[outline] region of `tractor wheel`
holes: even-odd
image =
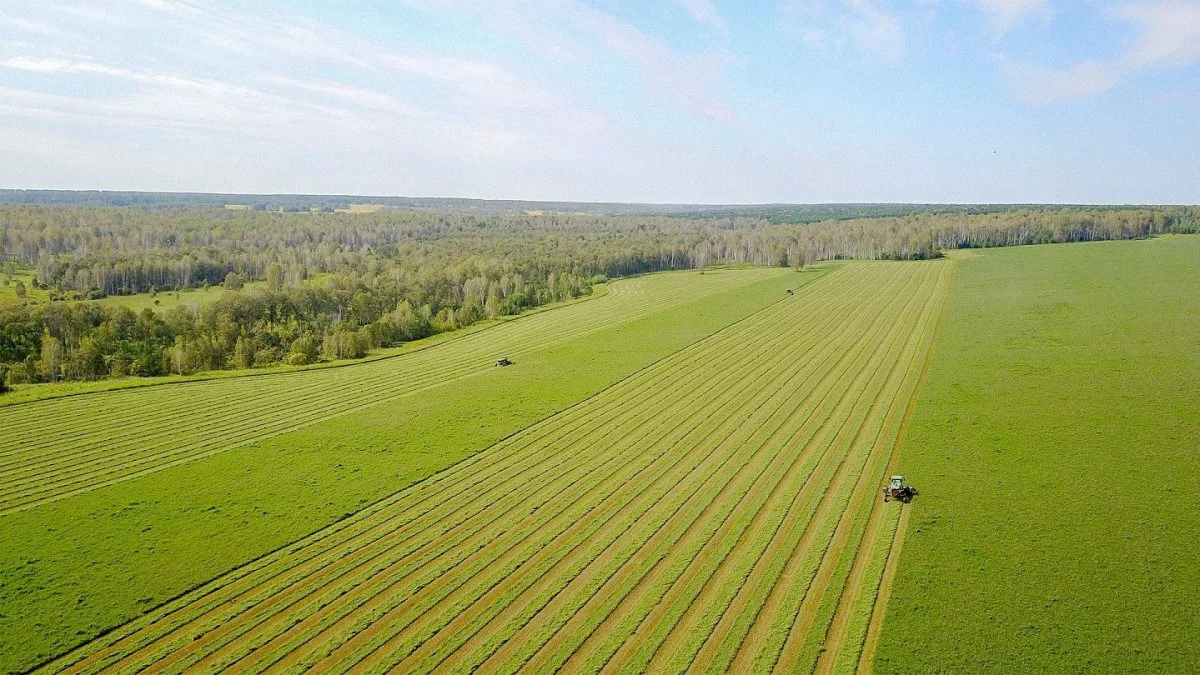
[[[907,504],[911,503],[912,499],[912,496],[908,494],[903,494],[901,498],[902,503]]]

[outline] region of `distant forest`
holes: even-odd
[[[402,209],[463,212],[489,214],[543,212],[567,214],[614,215],[671,215],[690,218],[731,217],[742,216],[759,218],[775,223],[809,223],[822,221],[924,214],[976,214],[1035,209],[1058,209],[1061,205],[856,203],[728,205],[661,204],[508,200],[351,195],[325,195],[151,192],[88,190],[26,190],[0,189],[0,204],[22,204],[52,206],[107,206],[153,208],[223,207],[227,205],[243,206],[251,210],[295,212],[333,211],[357,204],[368,204]],[[1103,206],[1089,209],[1125,209],[1129,206]]]
[[[533,307],[589,294],[594,283],[630,274],[731,264],[802,267],[828,259],[920,259],[936,257],[945,249],[1133,238],[1197,231],[1200,207],[1066,207],[863,205],[728,207],[661,207],[676,211],[636,214],[632,204],[624,214],[580,213],[573,208],[604,206],[505,202],[494,208],[461,199],[437,211],[431,205],[355,213],[325,212],[341,198],[282,196],[306,200],[303,213],[286,211],[303,203],[265,200],[262,209],[230,210],[215,206],[167,205],[171,199],[222,200],[246,195],[180,195],[70,192],[61,200],[88,204],[126,194],[135,206],[0,205],[0,253],[4,266],[1,283],[14,286],[21,271],[32,273],[32,285],[49,292],[50,301],[29,301],[22,285],[0,311],[0,378],[7,384],[134,375],[146,376],[348,358]],[[114,295],[162,292],[219,285],[229,290],[220,300],[192,310],[144,311],[86,301]],[[25,193],[49,200],[56,192],[3,191],[0,201]],[[242,287],[251,280],[260,282],[253,291]]]

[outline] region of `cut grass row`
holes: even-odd
[[[163,607],[51,665],[52,670],[130,669],[288,671],[308,667],[325,670],[495,670],[572,668],[678,670],[745,659],[793,659],[786,640],[799,613],[802,643],[822,640],[826,612],[802,613],[824,596],[840,598],[843,575],[817,573],[816,566],[848,566],[862,530],[842,523],[865,523],[895,439],[894,410],[905,407],[945,290],[946,263],[852,264],[782,302],[633,376],[614,387],[338,525]],[[759,627],[785,627],[764,644],[743,640]],[[809,568],[816,577],[811,594],[792,592]],[[871,594],[879,581],[862,577]]]
[[[329,370],[185,383],[163,387],[109,392],[0,408],[4,424],[0,434],[0,515],[200,458],[255,440],[273,436],[434,387],[490,368],[498,355],[517,357],[610,326],[783,273],[777,270],[753,270],[710,274],[674,274],[628,280],[614,285],[614,292],[597,300],[514,321],[403,357]],[[97,422],[83,426],[76,422],[84,414]]]
[[[0,671],[26,670],[250,561],[302,538],[485,449],[504,438],[619,382],[638,370],[773,303],[786,301],[785,288],[796,288],[823,276],[825,269],[779,275],[575,339],[522,357],[517,367],[497,368],[432,389],[206,458],[0,518],[0,573],[8,582],[0,590]]]
[[[478,457],[456,467],[450,472],[439,477],[439,489],[435,492],[443,508],[427,515],[426,520],[435,524],[444,525],[443,516],[447,513],[463,513],[465,509],[455,508],[455,504],[463,501],[463,494],[450,492],[452,486],[456,486],[462,481],[453,481],[449,476],[483,458]],[[503,444],[494,451],[487,455],[491,466],[507,468],[507,472],[494,477],[498,486],[493,489],[500,493],[508,492],[504,487],[504,481],[510,479],[512,474],[525,467],[519,464],[514,464],[502,449],[513,446],[511,441]],[[568,420],[564,418],[555,418],[554,423],[541,425],[546,428],[540,432],[542,438],[548,443],[568,443],[573,439],[558,436]],[[405,495],[419,504],[421,498],[428,498],[429,487],[434,483],[430,482],[418,486]],[[369,540],[373,532],[387,532],[392,523],[373,524],[373,526],[363,539]],[[620,391],[630,389],[629,382],[625,382],[611,390],[615,397]],[[464,475],[464,480],[477,478],[480,474],[472,472]],[[527,453],[526,459],[532,462],[538,459],[535,455]],[[548,474],[556,470],[558,466],[551,466],[542,473]],[[319,570],[322,564],[319,560],[312,568]],[[395,533],[398,539],[407,533],[403,531]],[[270,596],[274,589],[268,588],[264,596]],[[489,466],[480,466],[480,471],[487,471]],[[529,450],[543,450],[545,447],[533,447]],[[562,460],[566,461],[570,458],[564,455]],[[292,582],[288,579],[284,584]],[[342,557],[342,552],[336,557]],[[319,543],[333,543],[323,541]]]

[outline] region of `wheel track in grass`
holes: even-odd
[[[0,433],[0,465],[5,471],[0,483],[0,515],[130,479],[353,412],[487,370],[497,350],[520,356],[604,328],[771,278],[765,271],[730,273],[725,280],[710,286],[672,281],[672,296],[660,302],[651,298],[624,308],[617,302],[614,309],[599,311],[583,303],[554,311],[573,313],[565,328],[555,326],[550,313],[540,313],[395,358],[331,369],[186,383],[100,393],[4,407],[0,414],[6,423]],[[244,395],[225,396],[221,392],[272,391],[265,405]],[[77,425],[78,414],[86,410],[91,418],[105,420],[89,425]],[[128,420],[160,415],[156,424],[130,424]],[[525,339],[550,326],[550,336],[533,342]]]
[[[421,492],[423,488],[431,486],[436,486],[440,483],[444,483],[458,473],[464,473],[460,470],[452,469],[431,480],[420,484],[415,488],[414,492]],[[456,469],[478,464],[488,457],[487,453],[475,456],[478,459],[469,460],[457,466]],[[159,628],[164,627],[164,623],[161,621],[151,628]],[[613,390],[620,390],[624,385],[615,386]],[[90,660],[94,663],[96,659]],[[511,445],[511,438],[508,443]]]
[[[930,349],[929,313],[945,304],[936,292],[942,263],[850,263],[787,298],[668,357],[578,404],[315,535],[223,577],[52,663],[46,670],[295,672],[457,671],[640,670],[671,672],[741,664],[785,670],[832,663],[816,650],[823,641],[839,655],[870,641],[873,629],[850,623],[850,611],[866,606],[871,593],[884,593],[895,544],[868,569],[866,559],[886,541],[871,499],[879,473],[891,463],[902,413],[915,397],[911,374]],[[870,604],[874,626],[882,599]],[[858,663],[857,651],[840,662]]]
[[[908,521],[911,513],[910,509],[905,509],[901,512],[880,582],[876,599],[873,604],[868,626],[862,647],[859,653],[856,672],[865,674],[872,671],[875,652],[886,615],[887,604],[893,584],[896,569],[901,552]]]

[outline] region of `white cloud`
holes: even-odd
[[[890,62],[899,60],[906,52],[907,34],[899,15],[887,8],[889,3],[878,0],[787,0],[779,6],[784,23],[810,47],[821,51],[838,52],[851,48],[875,60]]]
[[[49,23],[41,21],[35,21],[13,16],[0,16],[0,26],[8,26],[24,32],[46,36],[54,35],[61,32]]]
[[[674,102],[706,118],[728,124],[738,124],[737,115],[727,103],[710,92],[713,88],[722,81],[724,68],[737,60],[733,54],[724,50],[691,54],[679,53],[650,37],[633,25],[609,14],[588,8],[581,8],[578,13],[582,26],[612,52],[633,63],[640,69],[652,94]]]
[[[1073,99],[1094,97],[1110,90],[1122,82],[1150,70],[1184,67],[1200,61],[1200,0],[1160,0],[1149,2],[1127,2],[1108,6],[1104,12],[1115,20],[1131,24],[1137,34],[1120,54],[1109,60],[1092,60],[1078,62],[1064,69],[1051,69],[1002,59],[1003,71],[1014,93],[1019,99],[1036,104],[1047,104]]]
[[[1172,67],[1185,66],[1200,60],[1200,2],[1193,0],[1169,0],[1164,2],[1121,3],[1110,8],[1108,13],[1115,18],[1132,23],[1138,28],[1140,36],[1121,59],[1122,65],[1130,71],[1161,66]]]
[[[1121,78],[1110,64],[1095,62],[1079,62],[1064,70],[1057,71],[1013,62],[1004,62],[1003,66],[1005,75],[1018,99],[1032,104],[1048,104],[1070,99],[1091,97],[1109,91]]]
[[[711,0],[674,0],[676,4],[685,10],[696,22],[721,31],[726,30],[726,23],[720,11]]]
[[[991,25],[997,36],[1002,35],[1018,24],[1033,17],[1040,16],[1048,16],[1050,10],[1047,0],[974,0],[981,11],[988,15]]]
[[[497,105],[522,108],[549,105],[552,97],[541,87],[496,64],[462,59],[390,52],[379,55],[379,63],[390,67],[399,72],[451,85],[474,100],[485,101],[490,105]]]

